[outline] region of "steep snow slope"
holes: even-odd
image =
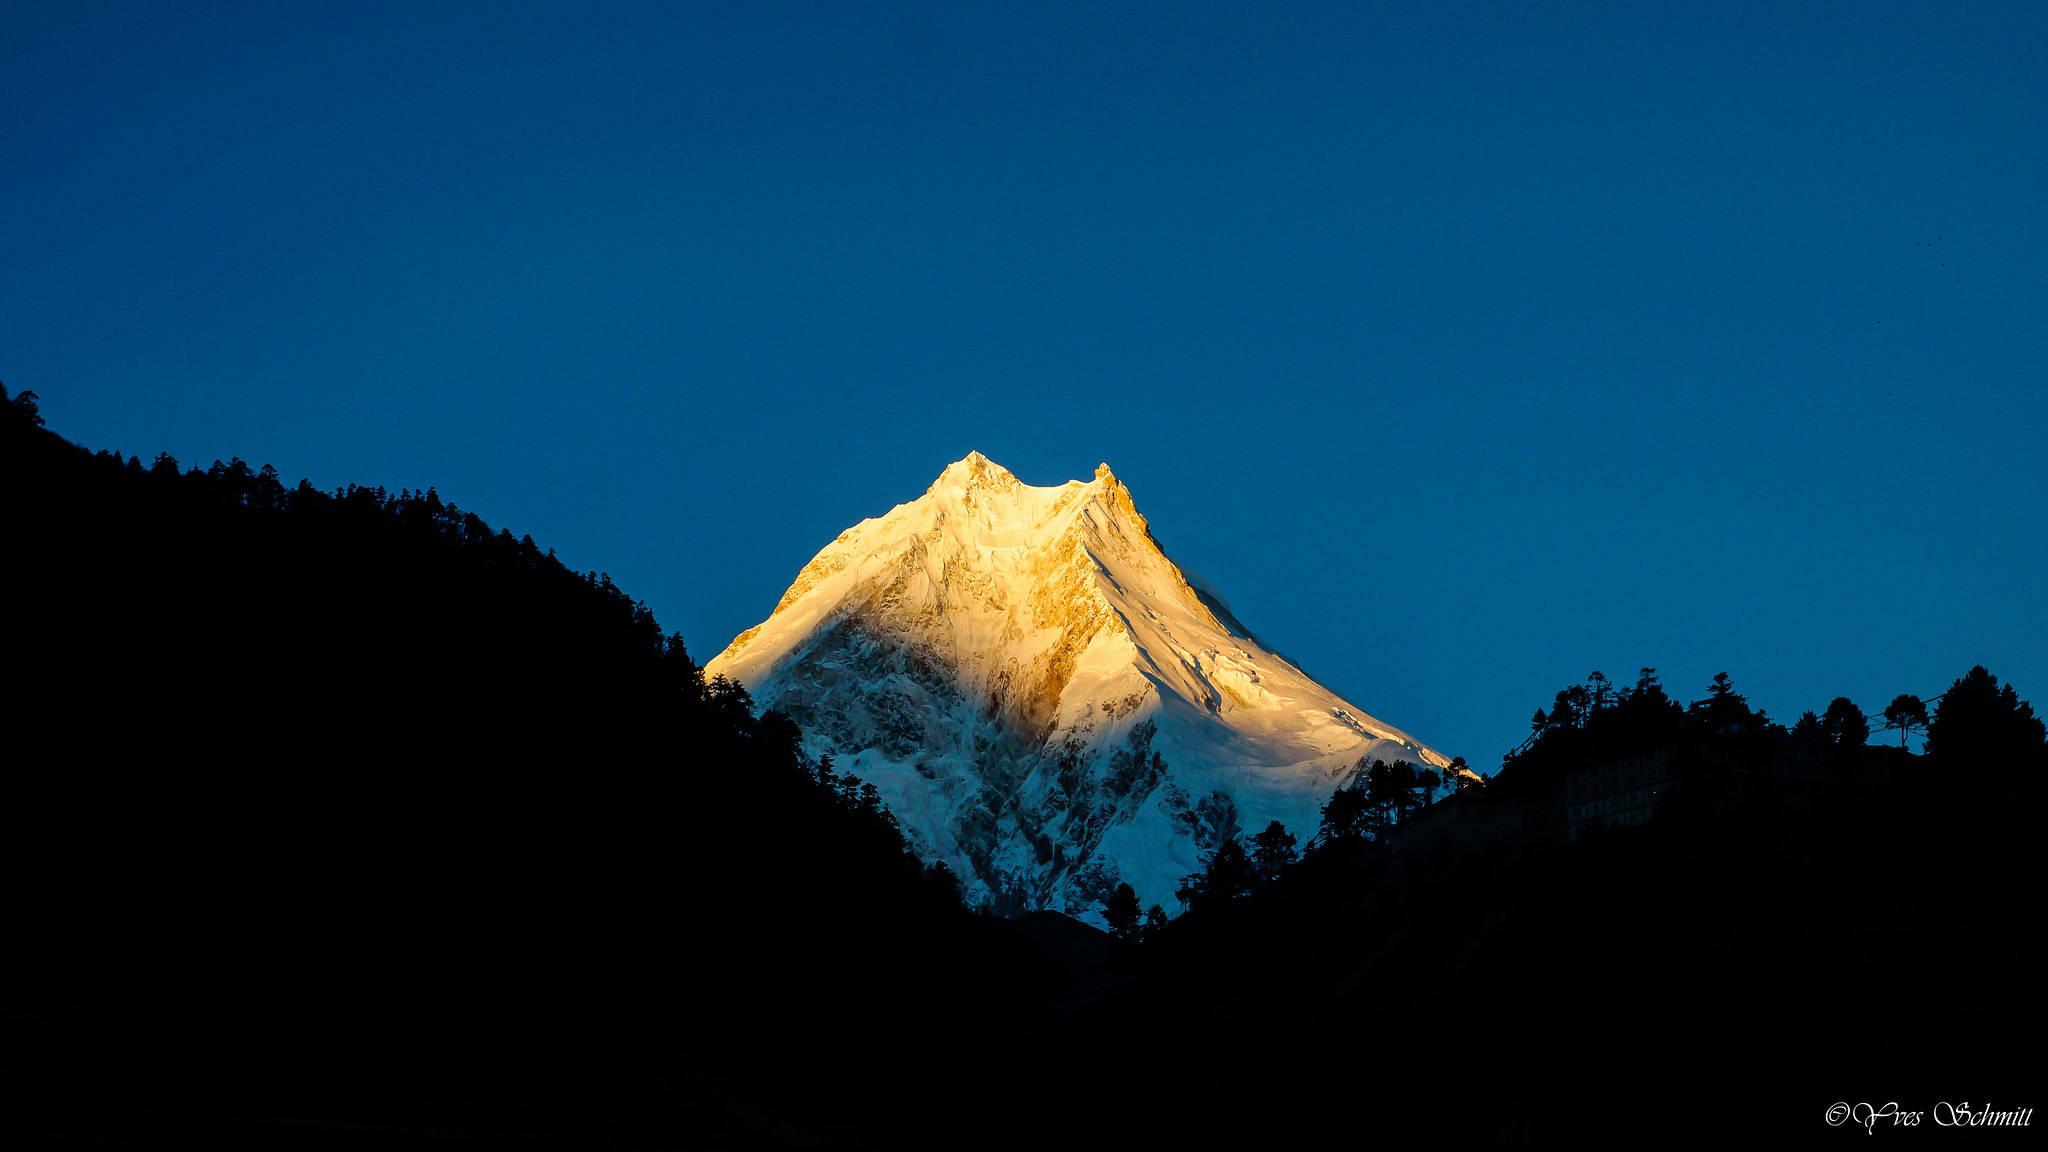
[[[1365,756],[1443,766],[1445,758],[1334,695],[1250,634],[1209,586],[1183,572],[1162,552],[1124,486],[1102,465],[1092,481],[1030,487],[977,452],[949,466],[921,497],[845,531],[805,566],[767,620],[735,639],[707,668],[745,684],[761,707],[785,709],[804,727],[811,753],[832,752],[842,767],[877,785],[920,855],[952,866],[973,899],[990,898],[1005,912],[1048,907],[1087,917],[1119,880],[1130,882],[1144,903],[1178,909],[1172,891],[1206,851],[1237,831],[1256,832],[1277,818],[1305,842],[1331,789]]]

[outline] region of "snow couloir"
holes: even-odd
[[[767,620],[737,637],[706,669],[744,683],[760,707],[785,710],[803,726],[810,754],[833,753],[840,767],[877,786],[921,858],[950,865],[973,901],[990,900],[1005,914],[1050,907],[1100,923],[1096,905],[1122,880],[1146,903],[1177,909],[1173,891],[1206,851],[1238,831],[1254,833],[1276,818],[1305,841],[1316,829],[1321,804],[1362,757],[1445,765],[1446,758],[1336,696],[1253,636],[1209,585],[1181,571],[1158,546],[1125,486],[1102,464],[1091,481],[1034,488],[975,451],[947,468],[921,497],[848,529],[807,563]]]

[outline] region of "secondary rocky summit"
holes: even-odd
[[[1092,481],[1034,488],[977,452],[949,466],[921,497],[844,531],[804,567],[767,620],[736,638],[706,669],[744,683],[760,706],[788,711],[805,729],[808,750],[877,785],[919,855],[951,866],[974,901],[991,900],[1004,913],[1047,907],[1094,918],[1095,906],[1119,881],[1130,882],[1144,903],[1176,909],[1172,891],[1214,845],[1277,819],[1306,841],[1329,794],[1363,757],[1443,766],[1446,758],[1336,696],[1259,640],[1234,618],[1221,595],[1167,558],[1123,484],[1103,464]]]

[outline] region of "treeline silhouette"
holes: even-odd
[[[780,713],[757,717],[742,687],[705,678],[682,644],[602,574],[576,574],[546,552],[427,492],[293,487],[238,460],[201,470],[82,449],[43,429],[32,397],[0,398],[0,499],[5,506],[7,733],[0,1025],[6,1030],[8,1123],[57,1141],[319,1147],[360,1141],[441,1147],[519,1138],[570,1144],[941,1146],[1031,1041],[1050,973],[999,922],[966,913],[950,876],[919,867],[872,788],[802,757],[796,727]],[[966,1020],[1016,1038],[967,1062],[938,1059]]]
[[[1723,674],[1690,706],[1671,700],[1650,668],[1621,690],[1597,675],[1562,692],[1494,779],[1400,822],[1364,829],[1360,812],[1375,788],[1393,798],[1407,774],[1379,764],[1327,804],[1322,834],[1282,868],[1248,875],[1243,850],[1217,849],[1188,912],[1125,954],[1130,991],[1095,1010],[1103,1035],[1144,1035],[1159,1058],[1121,1081],[1123,1092],[1152,1102],[1161,1139],[1329,1143],[1362,1131],[1398,1143],[1690,1142],[1825,1131],[1824,1109],[1836,1101],[2029,1105],[2038,1091],[2041,950],[2034,921],[2043,862],[2039,829],[2048,735],[2029,703],[1978,666],[1935,698],[1924,755],[1864,743],[1870,728],[1845,698],[1787,729],[1751,707]],[[1566,783],[1573,773],[1646,755],[1675,766],[1672,787],[1648,823],[1567,838]]]
[[[1051,912],[1012,924],[963,911],[951,876],[918,866],[871,788],[802,755],[795,726],[715,681],[624,592],[426,492],[292,486],[236,460],[203,469],[83,450],[42,429],[35,405],[0,395],[0,514],[5,516],[6,710],[0,1114],[43,1142],[112,1147],[1326,1147],[1552,1143],[1580,1137],[1665,1145],[1816,1132],[1835,1101],[2031,1105],[2038,1090],[2040,805],[2048,743],[2030,704],[1978,667],[1929,702],[1901,694],[1880,719],[1926,753],[1872,743],[1874,719],[1843,698],[1781,727],[1718,676],[1698,702],[1677,703],[1647,668],[1630,687],[1593,676],[1560,692],[1490,781],[1429,802],[1464,774],[1364,762],[1305,844],[1279,825],[1221,846],[1183,888],[1188,912],[1171,923],[1122,886],[1108,900],[1115,944]],[[1567,835],[1571,781],[1633,757],[1668,766],[1676,783],[1645,824]]]

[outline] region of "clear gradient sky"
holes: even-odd
[[[1365,709],[1488,771],[1557,689],[1597,668],[1622,681],[1649,664],[1685,699],[1719,670],[1781,720],[1845,693],[1873,713],[1899,691],[1931,695],[1978,662],[2048,706],[2048,4],[1609,4],[385,4],[125,5],[8,0],[0,26],[0,381],[41,393],[50,426],[92,448],[274,463],[288,480],[426,486],[619,582],[706,659],[766,614],[802,563],[846,526],[918,495],[947,463],[977,448],[1036,485],[1113,465],[1172,555],[1222,588],[1250,627]]]

